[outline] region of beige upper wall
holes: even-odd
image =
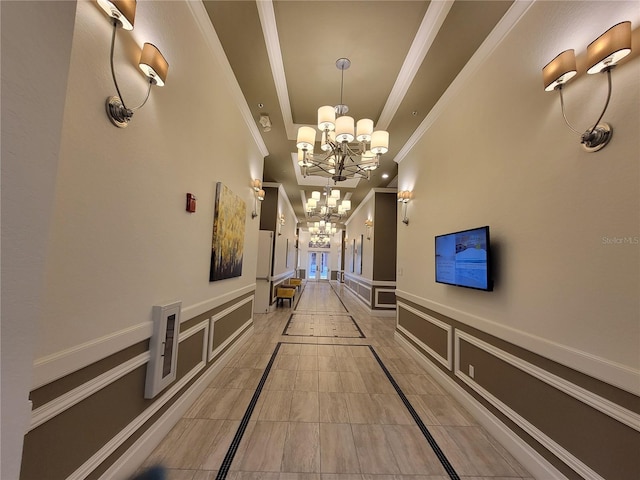
[[[47,260],[44,309],[47,313],[39,327],[37,357],[53,354],[151,321],[151,306],[182,299],[183,310],[194,312],[219,298],[250,287],[255,281],[258,221],[251,221],[254,200],[250,180],[262,177],[263,156],[241,114],[221,62],[213,54],[197,25],[188,2],[138,2],[134,31],[117,31],[115,65],[122,95],[131,106],[140,102],[145,94],[145,79],[137,69],[137,59],[143,41],[152,42],[161,50],[170,64],[166,86],[153,88],[148,104],[136,113],[126,130],[113,127],[104,112],[105,97],[116,94],[109,69],[110,23],[95,2],[78,2],[73,42],[55,198],[41,199],[54,205],[54,218]],[[208,282],[214,201],[216,182],[222,182],[245,201],[247,214],[242,277],[213,282]],[[185,213],[185,193],[196,194],[198,201],[196,214]]]
[[[1,429],[0,478],[18,479],[24,433],[30,419],[29,391],[31,387],[33,354],[35,349],[34,337],[39,319],[47,314],[42,305],[45,255],[53,211],[51,203],[54,191],[65,96],[76,5],[72,2],[1,2],[2,64],[2,186],[2,288],[1,361]],[[46,81],[42,79],[42,72],[47,72]]]
[[[354,212],[350,216],[346,226],[347,241],[345,255],[345,273],[358,276],[357,271],[358,271],[357,264],[351,272],[354,238],[357,246],[362,236],[362,274],[360,276],[364,279],[371,281],[373,280],[373,244],[375,237],[373,230],[369,241],[367,238],[365,220],[375,218],[375,194],[373,189]]]
[[[638,296],[640,289],[640,244],[606,244],[605,238],[640,237],[639,182],[640,78],[639,38],[640,16],[636,2],[536,2],[497,48],[462,87],[434,123],[400,164],[398,190],[414,190],[414,200],[409,204],[410,226],[398,230],[398,289],[412,295],[434,309],[628,389],[636,390],[640,355],[640,318]],[[606,76],[585,74],[584,57],[587,44],[613,25],[626,19],[634,22],[634,55],[613,72],[614,95],[604,120],[614,125],[613,141],[599,153],[584,153],[577,136],[563,124],[557,93],[543,92],[541,68],[564,49],[576,48],[579,74],[564,90],[569,119],[584,130],[596,119],[606,98]],[[484,292],[435,284],[433,236],[489,224],[496,259],[495,292]]]
[[[295,269],[296,254],[295,247],[297,221],[295,214],[282,186],[278,186],[278,204],[277,218],[279,219],[282,214],[284,217],[284,225],[276,225],[274,264],[273,275],[277,277],[286,273],[292,273]]]

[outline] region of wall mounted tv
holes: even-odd
[[[435,237],[435,281],[439,283],[489,291],[493,291],[493,283],[491,273],[490,237],[488,226],[441,235]]]

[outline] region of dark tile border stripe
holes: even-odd
[[[380,358],[372,345],[344,344],[312,344],[297,342],[278,342],[267,365],[250,403],[244,415],[222,463],[215,480],[225,480],[229,472],[231,466],[256,405],[261,394],[269,374],[272,368],[280,348],[282,344],[313,345],[319,345],[368,347],[371,352],[404,404],[449,476],[451,480],[460,480],[460,478],[440,447],[419,416],[393,377]]]
[[[287,333],[294,316],[295,314],[302,315],[306,314],[303,312],[293,312],[290,316],[282,332],[282,336],[323,338],[344,338],[355,339],[359,338],[361,339],[366,337],[361,329],[355,320],[351,315],[340,314],[336,315],[327,314],[325,315],[332,316],[348,316],[357,329],[359,336],[352,336],[330,335],[313,335],[293,334]],[[307,315],[313,315],[311,312]]]
[[[349,311],[342,299],[330,281],[329,284],[331,288],[336,295],[347,312]]]
[[[349,315],[352,321],[360,335],[359,337],[329,336],[293,335],[287,333],[287,331],[293,318],[294,314],[325,314],[331,316],[338,316],[343,315],[342,312],[325,312],[311,311],[307,313],[303,310],[301,311],[297,310],[297,306],[301,298],[304,291],[304,286],[295,305],[294,310],[291,314],[282,332],[282,336],[323,338],[366,338],[366,337],[362,330],[355,320],[353,316]],[[344,303],[331,283],[332,282],[328,282],[331,289],[342,305],[346,313],[349,314],[349,310]]]
[[[224,458],[215,480],[225,480],[243,436],[245,432],[258,400],[266,382],[268,376],[272,368],[281,345],[280,341],[276,346],[272,355],[267,365],[259,383],[247,409],[241,421],[237,431]]]
[[[372,345],[352,344],[323,344],[317,343],[316,345],[349,346],[359,346],[368,347],[400,398],[421,431],[447,473],[451,480],[460,480],[460,478],[440,447],[393,377],[380,358]],[[300,342],[278,342],[254,394],[222,463],[215,480],[225,480],[250,419],[274,363],[279,350],[282,344],[314,345]],[[296,303],[282,334],[284,336],[289,336],[286,332],[295,313]],[[329,282],[331,289],[338,298],[346,311],[350,312],[331,283]],[[362,336],[359,338],[366,338],[354,318],[350,315],[351,319]],[[302,291],[298,297],[298,303],[302,295]],[[356,337],[336,337],[340,338],[358,338]]]
[[[451,480],[460,480],[460,478],[451,464],[437,443],[435,439],[429,431],[395,380],[378,355],[373,346],[369,345],[369,348],[380,366],[391,383],[407,409],[418,426],[449,476]]]

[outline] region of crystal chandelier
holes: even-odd
[[[336,66],[341,72],[341,85],[340,104],[336,106],[323,106],[318,109],[318,122],[317,126],[321,133],[321,153],[314,153],[316,138],[316,131],[313,127],[305,126],[299,128],[297,136],[298,163],[302,170],[303,176],[316,175],[330,177],[336,183],[351,178],[358,177],[370,179],[370,172],[378,167],[380,156],[388,151],[389,135],[387,131],[373,129],[373,119],[359,119],[356,125],[354,118],[346,115],[349,109],[347,105],[342,103],[344,71],[350,67],[351,61],[346,58],[341,58],[336,61]]]

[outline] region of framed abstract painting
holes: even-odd
[[[213,224],[210,272],[209,282],[241,276],[242,270],[246,212],[246,204],[241,198],[220,182],[216,186]]]

